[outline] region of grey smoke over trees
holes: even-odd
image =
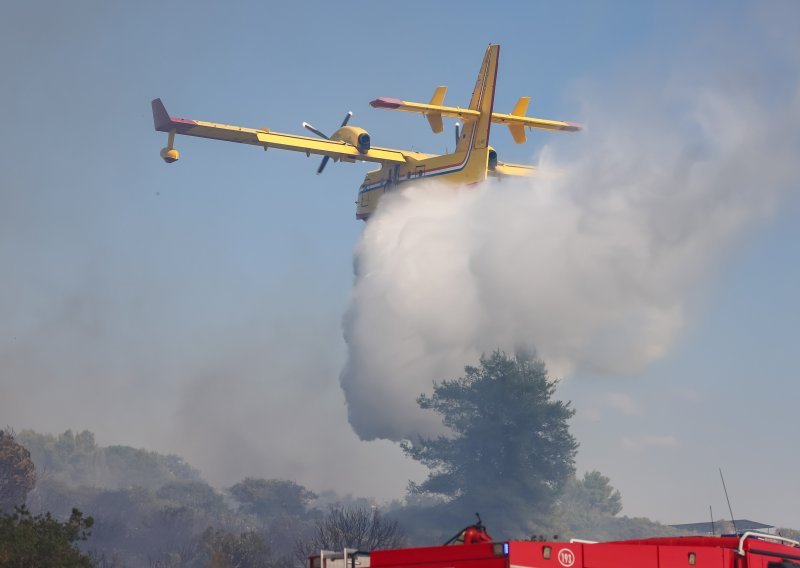
[[[341,192],[320,191],[309,201],[291,189],[305,168],[287,168],[288,184],[252,182],[299,158],[270,155],[268,168],[239,147],[185,140],[193,152],[230,153],[260,171],[254,174],[227,160],[196,160],[196,166],[232,167],[245,190],[228,191],[229,179],[201,175],[197,185],[174,182],[201,171],[189,163],[166,170],[157,157],[146,104],[158,82],[176,77],[170,61],[129,34],[124,43],[108,34],[121,12],[113,7],[87,18],[55,4],[49,33],[30,34],[8,17],[2,40],[8,56],[6,106],[22,109],[7,116],[6,191],[2,192],[3,275],[3,392],[0,413],[8,423],[54,433],[89,427],[103,444],[126,444],[183,456],[218,487],[232,485],[247,476],[289,478],[310,487],[379,494],[378,475],[354,476],[337,456],[370,453],[370,444],[359,444],[340,415],[343,395],[333,378],[341,369],[340,319],[349,290],[351,247],[362,226],[353,220],[349,196],[358,170],[340,171]],[[798,15],[782,2],[760,9],[718,9],[720,17],[733,16],[726,41],[706,40],[719,49],[718,59],[698,51],[696,64],[673,55],[680,46],[658,49],[659,40],[643,44],[656,52],[652,73],[640,73],[630,52],[619,52],[593,69],[586,56],[565,50],[557,83],[541,83],[526,72],[528,63],[543,61],[533,36],[504,52],[498,97],[533,94],[532,113],[553,102],[567,118],[585,122],[587,131],[568,138],[530,132],[532,145],[516,148],[502,127],[491,130],[499,152],[514,151],[519,162],[541,140],[582,145],[573,152],[554,146],[543,160],[580,168],[585,190],[535,187],[527,200],[508,179],[471,207],[463,195],[407,196],[415,204],[406,227],[388,232],[382,261],[398,263],[394,273],[364,254],[351,336],[353,374],[375,382],[352,381],[347,393],[362,436],[438,435],[438,421],[417,420],[415,398],[436,380],[457,376],[464,364],[499,346],[510,352],[518,343],[509,334],[535,345],[558,377],[563,375],[555,358],[564,350],[596,345],[578,364],[600,360],[620,327],[596,326],[615,314],[620,324],[641,317],[670,332],[672,293],[703,287],[666,280],[652,291],[661,274],[674,274],[675,248],[706,250],[695,234],[719,235],[731,249],[721,217],[737,218],[736,208],[713,207],[741,185],[750,185],[758,195],[748,219],[772,199],[777,160],[788,152],[795,163],[797,128],[791,91],[778,88],[768,104],[738,96],[797,76],[797,65],[786,67],[762,47],[780,40],[780,23],[796,58],[798,36],[789,25]],[[64,131],[83,134],[57,152],[30,152],[56,115]],[[751,12],[770,17],[754,64],[734,49],[757,24]],[[482,48],[467,40],[459,49],[463,70],[438,79],[471,81]],[[710,85],[709,95],[722,93],[731,122],[706,114],[692,93]],[[400,452],[386,443],[384,455],[369,465],[399,483],[413,474],[399,472]],[[67,49],[76,68],[114,79],[120,97],[87,87],[97,79],[69,72],[59,57]],[[120,137],[111,154],[104,122],[84,120],[95,113],[117,116],[135,136]],[[715,162],[731,178],[710,193],[682,183],[703,176]],[[370,289],[385,296],[386,309],[370,311],[366,275],[391,285]],[[37,30],[43,25],[38,8],[23,1],[12,10]],[[730,169],[718,158],[732,149],[702,143],[720,138],[741,148]],[[118,48],[129,52],[131,69],[147,69],[148,87],[139,73],[119,73]],[[416,142],[428,129],[391,114]],[[685,29],[687,42],[708,36],[708,21]],[[660,172],[667,173],[663,204],[653,201]],[[222,120],[232,100],[223,91],[214,96]],[[262,96],[249,115],[269,124]],[[415,76],[397,82],[403,88],[428,90]],[[514,289],[489,277],[506,273],[521,285]],[[211,112],[204,95],[196,91],[196,113]],[[654,341],[645,358],[657,357],[669,343]],[[291,422],[296,429],[291,439],[271,425]],[[429,74],[441,72],[434,58],[420,59]],[[46,97],[53,89],[37,88],[35,98],[25,85],[51,86],[64,96]],[[450,142],[449,137],[430,138],[431,150]],[[463,100],[464,91],[451,84],[452,102]],[[609,77],[614,59],[627,69]],[[573,112],[572,101],[586,101],[586,111]],[[101,163],[86,164],[87,155],[105,156]],[[734,72],[731,81],[718,80],[718,72]],[[396,131],[389,126],[382,134],[390,143]],[[462,231],[451,216],[467,217]],[[619,310],[625,297],[635,306]],[[400,402],[408,412],[390,412]],[[613,296],[617,277],[624,286]],[[652,251],[653,263],[639,262]],[[655,233],[664,238],[637,239]]]
[[[307,509],[309,504],[318,496],[295,482],[284,480],[271,480],[247,478],[229,488],[230,493],[240,504],[241,509],[245,512],[260,517],[269,517],[277,514],[292,515],[302,515]]]
[[[573,477],[567,485],[560,499],[561,506],[565,509],[575,511],[587,511],[614,516],[622,511],[622,498],[620,492],[611,485],[610,479],[598,471],[594,470],[586,473],[581,479]]]
[[[432,396],[421,395],[418,400],[420,407],[437,413],[450,433],[433,438],[419,438],[403,445],[406,454],[429,468],[429,476],[423,483],[409,485],[413,493],[441,495],[448,501],[441,506],[453,512],[453,522],[466,518],[475,510],[496,519],[495,528],[503,534],[519,536],[529,533],[530,523],[543,523],[550,515],[558,497],[574,474],[574,460],[578,445],[569,431],[568,421],[574,414],[568,403],[553,400],[556,383],[549,378],[544,363],[525,351],[512,356],[497,351],[482,357],[478,367],[467,366],[462,377],[434,384]]]
[[[341,544],[369,547],[398,545],[404,541],[398,521],[387,517],[366,499],[325,494],[323,498],[293,480],[246,478],[222,492],[201,479],[199,472],[179,457],[122,446],[99,446],[91,432],[65,432],[57,436],[24,430],[19,437],[31,446],[32,452],[17,444],[14,452],[0,453],[0,468],[18,463],[17,455],[42,465],[42,475],[26,499],[33,514],[50,514],[55,519],[68,519],[74,506],[90,513],[95,520],[90,540],[80,545],[97,566],[228,566],[286,568],[305,566],[304,555],[319,545],[337,547]]]
[[[322,549],[358,548],[363,550],[442,543],[479,511],[496,538],[526,538],[536,534],[600,538],[670,534],[667,528],[647,520],[619,517],[622,497],[606,477],[595,470],[575,478],[574,459],[578,444],[568,429],[573,412],[568,402],[555,400],[555,384],[542,361],[523,349],[512,356],[496,351],[482,357],[476,366],[467,366],[461,376],[436,383],[432,394],[419,396],[420,407],[445,424],[449,434],[413,440],[404,444],[407,455],[430,468],[426,481],[409,484],[408,498],[382,506],[362,496],[343,498],[318,494],[292,480],[247,478],[222,491],[209,485],[182,459],[122,446],[99,447],[89,431],[51,436],[23,430],[19,438],[31,442],[31,459],[48,465],[27,500],[32,512],[67,519],[75,506],[93,517],[92,537],[80,547],[100,566],[202,566],[227,564],[276,568],[303,568],[305,557]]]
[[[19,440],[30,452],[39,469],[48,480],[68,484],[113,489],[137,486],[155,490],[172,481],[200,481],[200,473],[177,455],[166,455],[119,445],[103,447],[98,446],[93,433],[85,430],[77,433],[68,430],[57,436],[50,434],[42,434],[29,430],[19,432]]]

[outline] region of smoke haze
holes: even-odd
[[[629,374],[666,353],[692,322],[704,295],[728,290],[711,287],[721,264],[777,204],[785,185],[797,182],[798,3],[628,3],[577,8],[566,3],[526,3],[511,23],[503,10],[460,11],[429,2],[426,18],[415,18],[413,43],[389,3],[343,11],[332,3],[312,2],[321,17],[309,19],[306,3],[112,3],[93,0],[65,3],[34,0],[6,3],[0,23],[1,108],[5,110],[0,147],[0,426],[54,433],[90,429],[100,445],[125,444],[181,455],[219,488],[248,477],[287,477],[310,488],[392,498],[426,472],[389,441],[360,442],[344,411],[362,438],[395,438],[439,430],[438,420],[417,413],[414,399],[435,381],[456,376],[484,350],[535,345],[557,377],[586,369]],[[423,97],[440,81],[449,81],[454,105],[466,99],[486,42],[502,43],[497,110],[513,109],[513,95],[533,94],[531,113],[585,122],[588,130],[574,135],[530,132],[531,144],[516,148],[502,126],[491,133],[502,160],[525,162],[539,140],[553,142],[540,156],[545,175],[525,183],[507,180],[468,192],[419,187],[388,200],[357,242],[358,279],[351,291],[353,247],[363,227],[353,219],[352,198],[364,165],[330,165],[322,178],[313,174],[318,161],[296,153],[180,137],[181,162],[167,167],[157,156],[167,136],[153,131],[148,101],[159,95],[177,115],[296,133],[305,119],[328,131],[349,108],[380,144],[440,151],[452,138],[428,137],[425,120],[367,110],[367,100],[380,95]],[[652,407],[635,397],[604,402],[603,416],[616,411],[638,420],[631,445],[689,438],[652,422]],[[620,484],[628,512],[642,480],[624,481],[630,462],[602,463],[612,440],[603,439],[586,467],[599,468]],[[780,353],[792,353],[795,317],[785,310],[756,331]],[[358,30],[358,58],[334,65],[319,53],[331,49],[331,30]],[[797,400],[796,363],[787,355],[770,368],[782,401]],[[706,454],[712,439],[659,468],[674,486],[697,487],[696,479],[672,466]],[[661,504],[641,498],[638,513],[679,516],[681,504],[669,494]],[[761,440],[763,450],[785,460],[784,472],[798,470],[783,441]],[[786,253],[780,244],[762,266],[785,276]],[[709,421],[701,388],[691,428]],[[715,414],[726,434],[740,425],[726,422],[749,412]],[[769,427],[791,431],[793,407]],[[568,42],[562,26],[529,27],[532,21],[570,22]],[[781,235],[797,236],[791,223],[783,220]],[[786,496],[778,495],[772,513],[785,509]],[[159,35],[158,22],[182,22]],[[597,420],[590,428],[605,435],[607,423]],[[443,35],[444,21],[464,31]],[[394,72],[412,60],[414,72]],[[769,288],[756,281],[754,295]],[[763,482],[751,492],[763,497]]]
[[[688,322],[707,282],[747,229],[770,214],[782,192],[800,179],[799,156],[800,101],[796,84],[786,85],[779,100],[769,99],[746,68],[727,69],[698,85],[689,68],[668,79],[643,70],[638,76],[628,75],[612,93],[585,84],[583,118],[588,128],[574,139],[546,147],[541,156],[539,177],[491,181],[474,190],[424,185],[385,197],[376,215],[368,223],[356,251],[357,278],[344,326],[349,358],[340,379],[347,398],[351,425],[363,439],[399,439],[440,432],[441,424],[417,408],[415,397],[430,390],[432,381],[459,376],[465,363],[477,361],[480,354],[498,348],[511,352],[518,346],[534,346],[557,378],[578,371],[628,376],[666,354]]]

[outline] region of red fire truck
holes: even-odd
[[[434,568],[800,568],[800,543],[779,536],[748,531],[740,535],[668,537],[606,542],[595,542],[574,539],[568,542],[550,541],[511,541],[493,542],[480,524],[467,528],[452,540],[464,545],[378,550],[365,553],[348,549],[341,553],[326,553],[310,558],[310,568]]]

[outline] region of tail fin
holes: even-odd
[[[530,97],[521,97],[515,106],[511,113],[512,115],[517,116],[525,116],[527,111],[528,106],[530,101]]]
[[[468,109],[480,112],[476,118],[465,123],[455,153],[464,153],[466,161],[464,169],[467,178],[476,182],[486,179],[489,151],[488,145],[492,116],[499,52],[499,46],[490,44],[483,60]]]
[[[443,104],[447,88],[446,86],[440,86],[435,89],[434,94],[430,101],[429,105],[442,106]]]
[[[155,130],[160,131],[168,131],[172,123],[172,120],[167,112],[163,103],[160,98],[155,98],[151,103],[153,117]]]
[[[508,128],[514,140],[518,144],[523,144],[526,140],[526,134],[523,126],[519,124],[509,123]],[[526,114],[528,106],[530,101],[530,97],[521,97],[510,114],[513,116],[519,116],[524,117]]]
[[[433,132],[436,133],[441,133],[443,129],[442,113],[438,112],[431,112],[425,114]],[[445,96],[447,88],[445,85],[437,87],[429,104],[436,106],[442,106]]]

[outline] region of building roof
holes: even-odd
[[[679,524],[674,524],[669,526],[677,529],[696,533],[707,534],[711,534],[716,531],[720,530],[720,523],[714,523],[713,528],[711,521],[703,522]],[[734,522],[737,531],[742,532],[742,531],[763,530],[774,528],[774,525],[765,524],[747,519],[736,519]]]

